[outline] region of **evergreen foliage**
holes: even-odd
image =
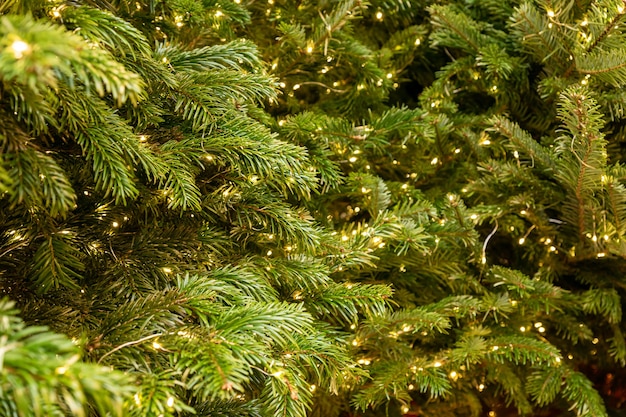
[[[4,415],[279,416],[418,415],[422,416],[549,415],[607,416],[623,410],[626,355],[622,313],[626,220],[626,192],[622,157],[626,42],[623,28],[626,4],[622,0],[437,2],[424,0],[290,2],[286,1],[82,1],[5,0],[0,5],[0,267],[2,345],[0,409]]]

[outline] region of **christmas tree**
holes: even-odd
[[[622,157],[626,44],[621,26],[626,5],[621,1],[451,1],[305,2],[277,1],[96,1],[74,2],[7,0],[0,4],[0,139],[2,143],[0,263],[2,290],[2,415],[270,416],[433,415],[443,416],[548,415],[607,416],[623,410],[626,353],[621,314],[626,198]]]

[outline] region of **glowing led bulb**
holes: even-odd
[[[380,11],[376,13],[376,18],[379,20],[383,20],[383,13]]]
[[[30,50],[30,46],[25,42],[21,40],[15,40],[11,45],[11,49],[13,53],[15,58],[18,59],[22,58],[24,55],[24,53]]]

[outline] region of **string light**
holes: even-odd
[[[384,16],[382,12],[380,11],[379,10],[376,14],[376,19],[377,19],[382,21]]]
[[[221,10],[217,10],[215,13],[215,17],[219,17],[218,18],[223,16],[223,12]]]
[[[174,404],[174,397],[170,396],[170,398],[169,396],[166,403],[167,405],[167,407],[172,408]]]
[[[15,40],[11,45],[11,49],[16,59],[21,59],[24,55],[24,54],[30,50],[30,48],[29,44],[21,40]]]

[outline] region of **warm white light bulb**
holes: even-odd
[[[12,43],[10,48],[13,52],[15,58],[18,59],[22,58],[24,55],[24,53],[30,50],[30,46],[25,42],[21,40],[17,40]]]

